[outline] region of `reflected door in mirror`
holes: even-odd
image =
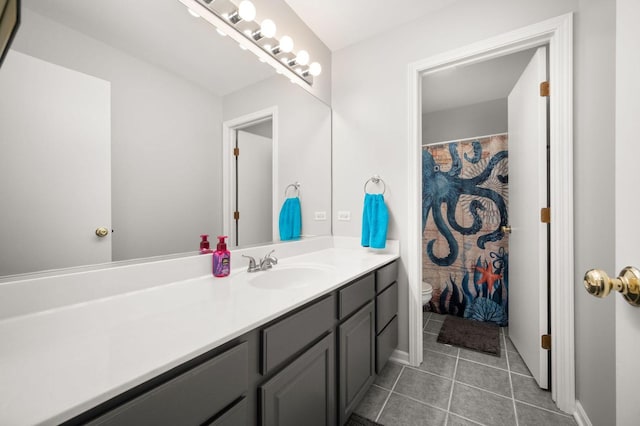
[[[11,50],[0,70],[0,164],[0,198],[2,202],[0,217],[0,276],[86,264],[104,263],[111,260],[111,237],[97,238],[95,229],[102,226],[111,228],[110,147],[111,119],[110,84],[106,81]]]
[[[235,212],[239,212],[234,218],[232,229],[232,245],[237,246],[244,246],[270,242],[273,238],[272,190],[272,159],[273,155],[272,140],[268,133],[261,132],[257,126],[241,130],[236,130],[236,153],[233,166],[235,181]],[[262,123],[271,130],[271,119]]]

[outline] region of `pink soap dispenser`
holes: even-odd
[[[200,235],[201,239],[200,246],[200,254],[206,254],[211,253],[214,251],[210,249],[210,244],[208,240],[208,234],[204,234]]]
[[[213,275],[216,277],[227,277],[230,273],[230,253],[227,249],[227,246],[225,240],[228,236],[218,236],[219,242],[218,242],[216,251],[213,254]]]

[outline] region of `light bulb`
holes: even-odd
[[[244,34],[249,37],[253,36],[252,35],[252,31],[250,29],[246,29],[245,31],[244,29]]]
[[[279,44],[279,49],[283,52],[288,53],[292,51],[294,46],[293,41],[291,37],[285,35],[280,39]]]
[[[300,50],[297,55],[295,60],[297,64],[303,65],[303,66],[308,64],[310,59],[309,54],[308,52],[304,50]]]
[[[321,65],[318,62],[314,62],[310,64],[309,69],[309,73],[313,76],[317,76],[321,74],[322,69]]]
[[[264,37],[268,38],[272,38],[275,36],[276,32],[276,27],[275,23],[271,20],[270,19],[266,19],[261,22],[260,32]]]
[[[249,22],[254,20],[256,16],[256,9],[252,2],[248,0],[244,0],[239,3],[238,9],[238,14],[241,19],[245,21]]]
[[[188,11],[190,15],[196,18],[198,18],[201,16],[198,13],[189,8],[188,7]]]
[[[265,50],[270,51],[271,51],[272,47],[270,44],[264,44],[263,47]]]

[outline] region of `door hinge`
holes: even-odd
[[[233,155],[236,157],[238,157],[240,153],[240,151],[238,147],[235,147],[233,151]]]
[[[240,215],[239,211],[234,211],[233,215],[234,219],[235,220],[239,220],[240,216]]]
[[[542,349],[549,350],[551,349],[551,335],[547,334],[545,334],[541,336],[541,345]]]
[[[543,81],[545,82],[540,83],[540,96],[543,97],[548,97],[550,94],[549,82],[547,81]]]
[[[550,208],[548,207],[544,207],[546,208],[541,208],[540,215],[541,224],[542,223],[550,224]]]

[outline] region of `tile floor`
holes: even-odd
[[[435,341],[445,316],[425,311],[423,318],[424,324],[424,361],[418,368],[388,363],[355,411],[358,414],[387,426],[413,426],[426,425],[455,426],[478,425],[492,426],[505,425],[525,426],[534,425],[576,425],[575,419],[557,410],[549,392],[540,390],[515,348],[501,328],[501,358],[442,344]]]

